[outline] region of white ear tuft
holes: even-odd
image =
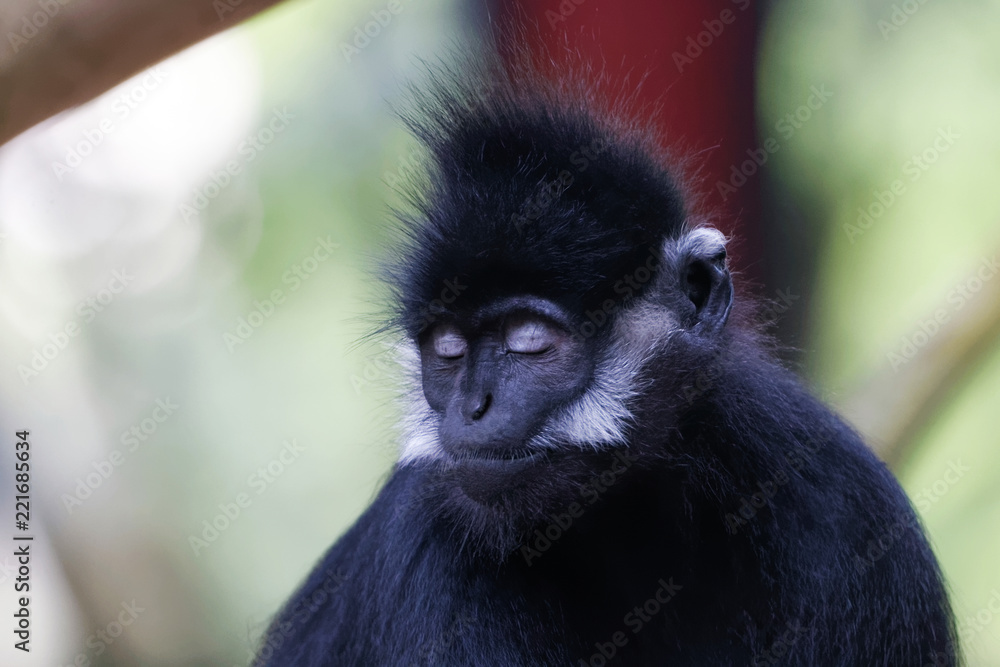
[[[680,242],[682,252],[708,259],[724,259],[726,254],[726,246],[727,240],[724,234],[715,228],[709,227],[699,227],[688,233]]]

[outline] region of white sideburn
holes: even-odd
[[[639,376],[646,363],[678,328],[672,313],[664,307],[654,304],[646,295],[616,317],[610,345],[603,351],[595,369],[594,378],[589,388],[578,400],[555,413],[531,442],[533,446],[553,448],[569,445],[598,449],[617,444],[625,444],[627,425],[632,418],[630,403],[642,388]]]

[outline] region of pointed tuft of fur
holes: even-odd
[[[405,239],[387,273],[398,297],[398,322],[412,338],[444,314],[508,294],[547,294],[578,312],[614,296],[614,285],[666,239],[685,232],[685,211],[676,181],[664,165],[662,152],[648,132],[628,123],[627,101],[611,109],[577,87],[554,83],[525,57],[515,68],[487,58],[455,68],[443,65],[427,66],[425,80],[414,86],[410,103],[399,115],[426,148],[428,177],[420,188],[406,193],[415,211],[401,218]]]

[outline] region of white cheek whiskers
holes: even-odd
[[[633,418],[631,402],[645,388],[640,375],[646,364],[679,328],[671,312],[647,299],[641,299],[627,310],[620,313],[615,323],[610,346],[603,353],[596,366],[593,381],[583,396],[558,412],[548,421],[540,434],[532,439],[532,445],[547,448],[573,445],[583,448],[603,449],[626,443],[628,430]]]

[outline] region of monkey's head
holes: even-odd
[[[691,228],[678,188],[648,135],[623,123],[606,120],[542,86],[503,79],[494,70],[488,86],[448,82],[419,95],[415,110],[403,117],[430,153],[429,178],[414,200],[418,212],[403,221],[408,238],[390,274],[398,299],[398,324],[419,352],[419,389],[414,391],[401,465],[437,465],[443,483],[470,505],[462,513],[494,506],[523,519],[522,528],[577,492],[578,483],[602,468],[617,448],[631,447],[633,410],[650,388],[644,381],[644,368],[683,337],[685,346],[711,345],[726,323],[733,297],[723,235],[711,227]]]

